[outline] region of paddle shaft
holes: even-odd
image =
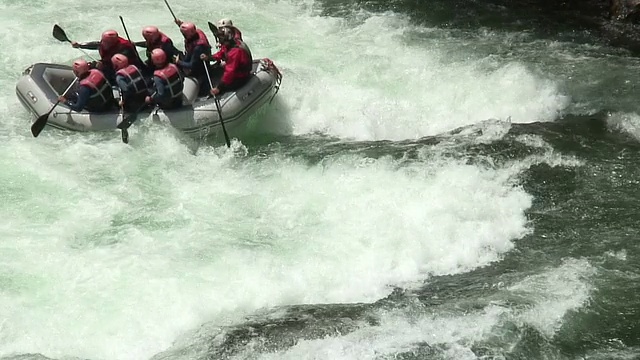
[[[168,8],[174,19],[174,21],[177,21],[177,18],[171,8],[167,0],[164,0],[165,3]]]
[[[124,116],[123,97],[123,93],[122,91],[119,87],[118,90],[120,98],[120,110],[119,117],[121,118],[121,122],[125,121],[124,120]],[[126,128],[122,128],[121,131],[121,138],[123,143],[127,144],[128,142],[128,138],[129,136],[128,131]]]
[[[230,146],[230,142],[229,138],[223,119],[219,102],[217,96],[214,96],[214,100],[219,117],[220,122],[222,127],[225,139],[226,144],[229,149]],[[204,60],[203,63],[207,77],[208,81],[209,81],[210,89],[213,89],[213,87],[208,67],[208,60]]]
[[[135,51],[135,45],[131,40],[130,38],[126,27],[122,16],[119,16],[121,22],[126,35],[127,39],[134,47],[134,51],[136,56],[141,64],[143,63],[137,51],[136,49]]]
[[[132,123],[136,121],[138,116],[138,113],[142,110],[148,105],[144,103],[139,107],[139,108],[132,113],[131,113],[125,118],[123,115],[123,119],[121,122],[117,127],[120,129],[126,129],[132,125]]]
[[[93,60],[93,61],[98,62],[98,60],[92,56],[82,49],[81,48],[77,48],[81,51],[88,57]]]
[[[31,127],[32,136],[37,137],[46,125],[49,116],[60,102],[60,98],[56,102],[47,113],[41,116],[35,121]],[[61,96],[65,96],[70,89],[71,89],[78,79],[77,76],[64,92]]]

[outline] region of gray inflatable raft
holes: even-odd
[[[266,58],[253,61],[253,74],[247,84],[235,91],[225,93],[218,98],[222,116],[227,131],[244,124],[249,117],[274,97],[279,88],[282,76],[271,60]],[[16,93],[23,106],[37,118],[49,112],[59,97],[75,79],[71,66],[51,63],[35,63],[25,70],[16,85]],[[156,113],[160,120],[193,137],[201,137],[216,134],[222,131],[219,117],[214,98],[197,96],[199,86],[196,79],[185,76],[183,106],[178,109],[165,111],[158,108],[147,108],[138,113],[138,118],[143,118]],[[109,112],[92,113],[87,111],[75,112],[63,104],[58,104],[48,117],[47,125],[60,129],[76,131],[104,131],[117,130],[117,125],[124,120],[117,108]],[[118,91],[114,87],[114,96],[118,98]]]

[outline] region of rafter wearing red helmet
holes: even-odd
[[[111,58],[118,53],[125,55],[132,64],[140,65],[138,60],[137,51],[134,44],[123,38],[118,35],[117,31],[113,30],[108,30],[103,32],[99,41],[94,41],[78,43],[74,41],[71,43],[72,47],[93,50],[98,50],[101,58],[99,62],[90,65],[101,70],[110,82],[115,83],[115,71],[111,62]]]
[[[145,99],[149,94],[149,90],[145,79],[140,69],[134,64],[129,64],[127,57],[122,54],[115,54],[111,59],[116,71],[116,83],[120,90],[121,95],[120,104],[126,111],[138,111],[141,105],[145,103]]]
[[[111,86],[100,69],[90,69],[89,63],[83,59],[78,59],[73,62],[72,66],[73,72],[79,80],[79,85],[74,93],[68,97],[62,96],[59,97],[60,102],[68,106],[71,110],[79,112],[85,110],[93,112],[99,112],[109,110],[115,106],[115,101]]]
[[[204,32],[192,23],[182,21],[176,18],[176,24],[180,25],[180,30],[184,37],[185,41],[185,50],[184,59],[179,59],[175,60],[176,65],[188,75],[197,79],[199,84],[199,96],[205,95],[210,91],[209,81],[207,78],[207,71],[210,64],[201,59],[202,53],[208,58],[211,54],[211,46]],[[207,70],[204,69],[207,65]]]
[[[182,106],[183,90],[183,78],[178,68],[175,64],[169,62],[166,54],[163,50],[158,48],[153,50],[151,54],[152,60],[156,69],[153,74],[154,92],[152,95],[146,97],[145,101],[150,104],[154,103],[159,105],[161,109],[174,109]]]

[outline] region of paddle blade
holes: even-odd
[[[123,118],[123,119],[117,126],[118,129],[125,130],[129,128],[137,119],[137,113],[133,113],[135,114],[131,114],[128,116]]]
[[[219,38],[219,31],[218,29],[213,23],[209,22],[208,23],[210,30],[213,34],[217,41]]]
[[[49,113],[42,115],[32,124],[31,129],[32,134],[34,137],[38,137],[38,136],[47,124],[48,117],[50,113]]]
[[[209,21],[208,24],[208,25],[210,29],[214,34],[217,33],[217,28],[214,24]]]
[[[60,41],[65,42],[71,42],[62,28],[55,24],[52,32],[53,37]]]
[[[125,129],[122,129],[121,134],[122,142],[126,144],[128,143],[129,133],[128,135],[128,131],[125,127]]]

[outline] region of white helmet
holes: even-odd
[[[229,27],[233,26],[233,24],[231,20],[226,18],[222,18],[224,19],[219,20],[217,24],[218,29],[219,28],[224,27]]]

